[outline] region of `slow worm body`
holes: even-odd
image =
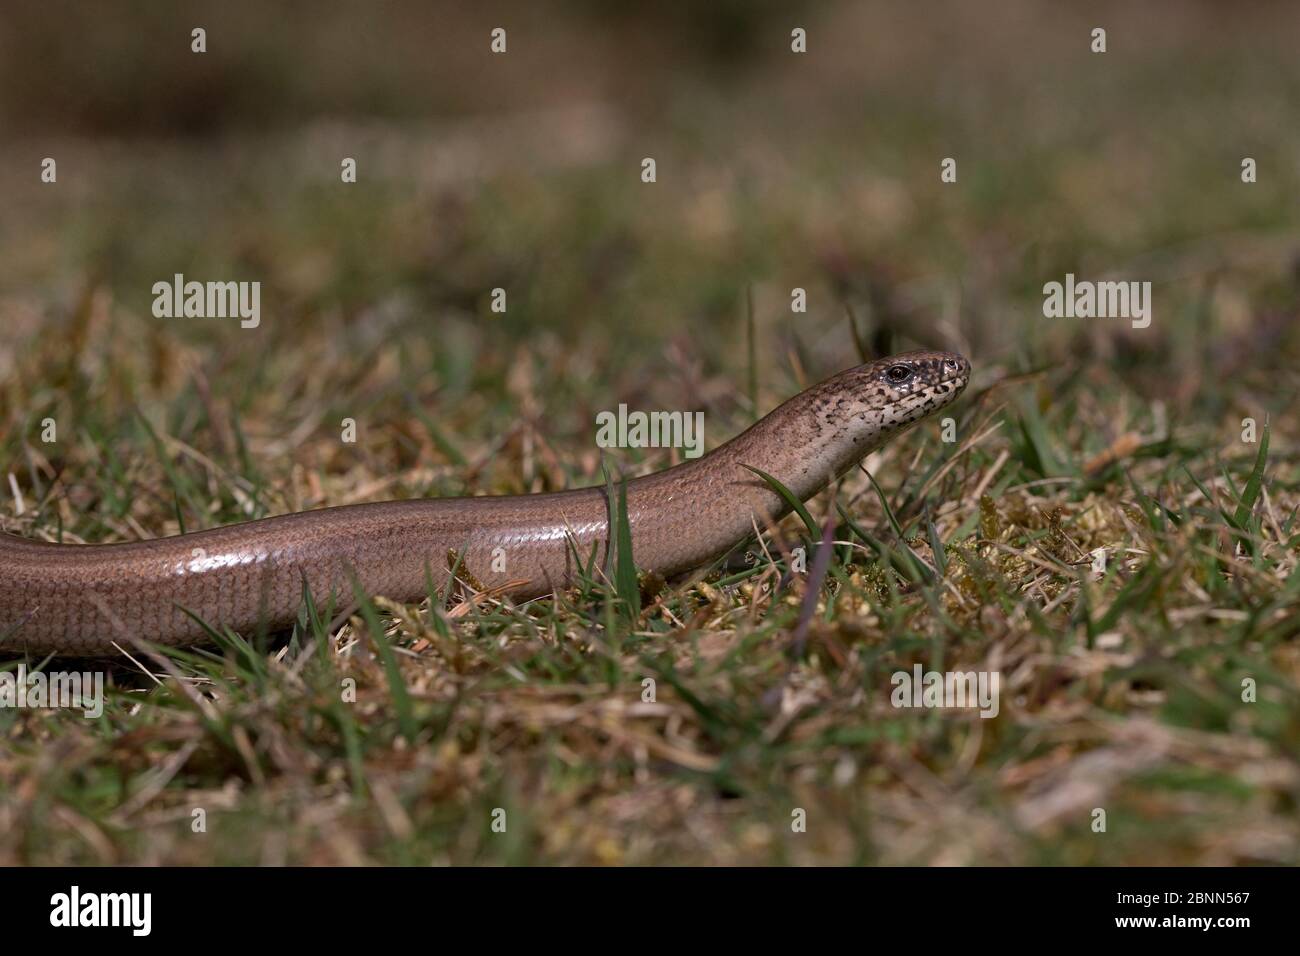
[[[427,594],[427,578],[441,589],[450,575],[449,554],[455,552],[468,579],[521,600],[544,595],[573,582],[576,554],[603,560],[608,534],[608,505],[603,487],[546,494],[380,502],[295,513],[165,538],[127,543],[80,545],[38,542],[0,533],[0,655],[53,652],[72,655],[112,655],[138,640],[177,645],[203,642],[206,632],[191,614],[217,629],[228,627],[249,637],[260,628],[283,629],[299,615],[305,583],[322,609],[333,592],[335,608],[351,604],[353,578],[368,593],[410,603]],[[793,397],[737,437],[702,457],[627,483],[627,504],[636,566],[670,576],[709,561],[789,509],[747,465],[769,473],[806,500],[881,444],[953,400],[967,385],[970,364],[958,354],[917,350],[846,370]]]

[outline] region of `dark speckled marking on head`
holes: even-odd
[[[772,448],[781,448],[780,460],[800,464],[783,483],[804,500],[881,445],[956,399],[969,383],[970,363],[957,352],[916,350],[850,368],[797,395],[726,446],[746,463],[772,472],[763,462],[772,460]]]

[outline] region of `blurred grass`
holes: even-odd
[[[186,52],[191,14],[143,3],[116,26],[79,5],[14,9],[0,28],[0,329],[0,461],[23,498],[6,500],[0,526],[30,536],[119,541],[356,499],[542,490],[604,481],[591,435],[595,411],[618,405],[705,409],[710,448],[751,421],[746,303],[752,291],[759,410],[858,359],[843,311],[851,306],[875,347],[941,344],[971,356],[977,379],[958,410],[959,446],[942,445],[932,422],[875,460],[809,509],[816,520],[838,519],[833,553],[801,654],[791,654],[805,586],[782,572],[802,523],[697,580],[645,595],[633,626],[598,582],[523,610],[481,600],[374,609],[333,627],[324,608],[267,654],[250,634],[171,661],[115,666],[107,716],[0,710],[0,862],[15,863],[663,862],[1132,864],[1297,862],[1297,629],[1297,186],[1295,10],[1282,4],[1101,6],[1086,14],[1034,3],[910,10],[891,4],[723,5],[704,23],[691,6],[609,16],[589,4],[475,9],[391,3],[368,17],[325,4],[284,23],[251,4],[197,8],[211,22],[208,61]],[[1153,281],[1153,327],[1041,318],[1041,286],[1068,273]],[[1004,678],[997,719],[889,707],[889,674],[919,662],[932,669],[998,669]],[[174,274],[263,282],[263,326],[151,317],[151,285]],[[1271,423],[1268,450],[1240,441],[1243,417]],[[486,32],[499,21],[511,26],[508,56],[488,58]],[[666,451],[618,461],[634,474],[667,465]],[[808,56],[786,53],[790,22],[808,25]],[[1110,52],[1087,53],[1088,28],[1108,26]],[[44,155],[59,158],[58,186],[36,179]],[[359,183],[338,182],[339,159],[357,156]],[[958,184],[939,183],[939,159],[958,157]],[[792,287],[809,290],[809,314],[789,314]],[[1259,160],[1260,182],[1239,182],[1243,155]],[[344,416],[358,421],[357,445],[337,440]],[[657,157],[659,182],[638,181],[645,155]],[[494,286],[509,293],[504,316],[487,309]],[[1104,576],[1088,573],[1094,548],[1108,550]],[[1241,703],[1242,678],[1259,682],[1258,703]],[[208,810],[207,834],[190,831],[194,807]],[[57,444],[39,441],[46,416],[59,423]],[[1107,808],[1108,833],[1090,831],[1095,806]],[[808,811],[807,833],[790,831],[794,807]]]

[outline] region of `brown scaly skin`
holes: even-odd
[[[296,513],[155,540],[99,545],[52,544],[0,534],[0,653],[112,655],[140,640],[176,645],[203,642],[207,635],[185,608],[215,628],[228,627],[245,634],[291,625],[302,603],[304,579],[321,608],[333,591],[336,607],[351,604],[353,572],[366,592],[406,603],[426,595],[426,569],[439,589],[449,577],[448,554],[454,551],[473,580],[520,600],[544,595],[574,580],[573,552],[603,560],[608,529],[605,490],[590,488],[550,494],[381,502]],[[705,456],[629,482],[626,498],[637,566],[667,576],[701,565],[788,511],[786,505],[747,465],[768,472],[805,501],[880,445],[957,398],[969,380],[970,364],[955,352],[913,351],[846,370],[791,398],[747,430]]]

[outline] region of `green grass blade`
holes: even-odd
[[[747,465],[742,466],[759,476],[800,518],[814,541],[820,540],[821,531],[802,501],[782,483],[770,474],[757,468]]]
[[[358,579],[352,575],[352,588],[360,612],[384,669],[396,714],[400,734],[410,742],[415,743],[418,728],[411,699],[392,648],[384,634],[379,617],[369,596],[363,589]]]
[[[627,615],[630,624],[634,626],[640,615],[641,609],[639,581],[633,555],[633,545],[627,506],[627,485],[625,477],[619,482],[614,537],[616,550],[614,579],[617,595]]]
[[[1260,445],[1253,468],[1240,499],[1234,517],[1236,526],[1241,530],[1248,527],[1250,517],[1261,494],[1263,479],[1268,455],[1270,435],[1270,426],[1267,420],[1264,425]]]

